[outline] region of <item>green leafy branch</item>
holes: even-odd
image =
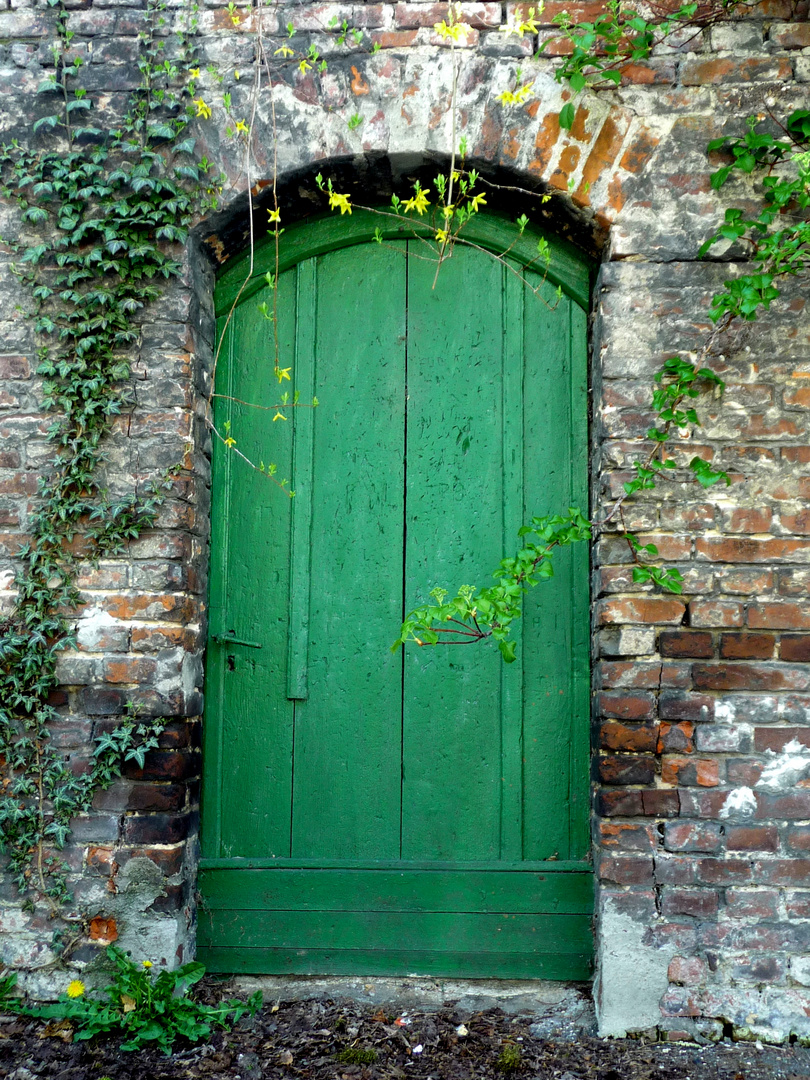
[[[708,145],[709,152],[723,152],[733,159],[715,171],[711,178],[711,186],[718,191],[737,173],[750,174],[759,169],[768,170],[762,181],[762,210],[753,216],[739,208],[726,208],[723,225],[701,246],[700,253],[704,257],[720,241],[746,242],[756,271],[725,281],[725,290],[714,297],[709,316],[716,322],[725,317],[751,321],[757,318],[760,309],[765,310],[782,294],[776,279],[807,274],[810,266],[810,110],[800,109],[790,114],[782,128],[783,135],[775,136],[769,132],[758,132],[759,117],[749,118],[747,134],[737,139],[716,139]]]
[[[513,622],[521,615],[523,593],[553,576],[552,554],[554,549],[591,538],[591,524],[576,508],[570,508],[567,516],[534,517],[530,525],[519,529],[519,535],[529,539],[514,557],[502,560],[495,575],[498,584],[481,590],[473,586],[462,586],[454,598],[446,602],[447,592],[439,587],[429,593],[436,600],[435,604],[421,606],[410,613],[402,625],[400,635],[392,646],[392,652],[410,640],[419,645],[454,644],[469,644],[490,638],[496,641],[503,658],[508,663],[514,662],[516,643],[509,637]]]

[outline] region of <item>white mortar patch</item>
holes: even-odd
[[[810,749],[795,739],[787,743],[780,754],[770,751],[765,751],[772,759],[766,765],[756,787],[766,792],[777,794],[794,787],[796,783],[810,774]]]
[[[731,815],[738,816],[751,816],[756,812],[757,808],[756,796],[750,787],[741,787],[730,791],[719,813],[720,818],[728,819]]]
[[[97,607],[91,607],[84,612],[78,624],[77,631],[77,642],[83,648],[89,651],[95,651],[106,629],[113,625],[121,625],[109,613]]]

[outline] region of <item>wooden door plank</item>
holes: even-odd
[[[273,910],[277,909],[431,911],[591,914],[593,906],[593,884],[590,872],[583,870],[570,873],[503,871],[349,870],[294,869],[280,870],[202,870],[200,880],[206,896],[206,907],[211,910]]]
[[[317,260],[316,393],[321,403],[314,414],[314,461],[308,699],[296,705],[294,770],[293,853],[296,857],[391,858],[399,854],[400,792],[401,658],[390,653],[389,645],[401,617],[404,404],[405,270],[403,253],[373,244],[324,255]]]
[[[209,621],[208,674],[214,690],[206,714],[206,726],[219,747],[219,803],[206,799],[204,814],[219,831],[217,855],[290,855],[291,706],[286,700],[287,604],[289,561],[289,501],[266,476],[250,468],[216,441],[214,456],[214,489],[227,491],[227,501],[219,505],[226,520],[214,522],[225,567],[221,571],[222,589],[212,591]],[[271,423],[267,407],[277,401],[278,387],[273,374],[273,325],[259,316],[252,305],[244,305],[233,314],[231,348],[221,356],[218,382],[217,419],[221,431],[223,419],[229,417],[237,448],[254,461],[275,462],[279,475],[289,476],[291,464],[290,422]],[[295,334],[294,275],[286,275],[279,285],[279,334],[283,366],[293,366],[293,343]],[[260,650],[215,641],[220,634],[261,644]]]
[[[439,977],[537,979],[568,981],[588,981],[593,973],[593,953],[592,936],[588,927],[582,926],[579,951],[557,953],[547,948],[540,952],[502,952],[498,954],[462,953],[452,954],[396,950],[372,951],[364,949],[348,950],[247,948],[240,946],[222,948],[219,942],[200,945],[197,955],[210,973],[291,974],[312,975],[323,974],[373,976],[398,975],[415,975]]]
[[[578,914],[470,913],[440,912],[284,910],[274,909],[271,914],[258,910],[218,910],[212,922],[220,941],[234,942],[246,948],[319,949],[366,949],[370,952],[389,950],[410,950],[449,954],[461,953],[498,954],[504,952],[580,952],[582,948],[581,934],[589,927],[589,916]],[[216,938],[207,934],[203,941],[215,943]]]
[[[525,520],[523,463],[524,389],[524,289],[522,280],[505,264],[501,269],[504,301],[502,311],[502,447],[503,493],[502,551],[504,556],[510,555],[519,544],[518,532]],[[513,629],[518,658],[511,664],[501,664],[501,827],[500,858],[509,862],[523,857],[523,671],[524,649],[522,621],[518,620]]]
[[[295,386],[303,404],[290,410],[293,424],[293,465],[292,488],[294,495],[291,510],[289,623],[287,698],[304,700],[308,693],[308,650],[311,574],[311,535],[313,484],[314,410],[306,406],[315,398],[316,311],[316,280],[314,260],[307,260],[296,267],[296,305]]]
[[[571,850],[569,821],[573,786],[588,799],[588,771],[572,778],[570,766],[573,740],[586,739],[588,699],[579,682],[575,693],[572,671],[573,644],[587,634],[588,552],[585,544],[557,550],[553,556],[555,576],[527,594],[524,607],[524,655],[525,679],[524,704],[524,856],[529,859],[556,857],[564,859],[587,855],[587,845]],[[583,379],[585,357],[577,357],[576,377],[572,367],[571,302],[567,297],[557,300],[554,289],[537,275],[528,275],[528,282],[539,289],[539,299],[527,292],[525,307],[526,373],[527,396],[531,393],[532,407],[526,411],[524,454],[528,515],[564,514],[570,505],[587,510],[587,482],[581,459],[571,462],[572,430],[580,442],[587,430],[587,394]]]
[[[485,583],[502,556],[502,516],[501,317],[502,292],[501,269],[497,261],[470,248],[458,247],[442,266],[434,289],[435,264],[421,258],[416,244],[409,262],[406,541],[406,611],[428,600],[427,589],[438,583],[454,593],[460,585]],[[500,729],[500,655],[493,649],[474,644],[405,648],[403,727],[403,859],[498,859],[500,851],[501,734]]]

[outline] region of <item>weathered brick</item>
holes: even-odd
[[[601,880],[624,885],[636,885],[651,884],[653,880],[653,860],[651,856],[627,856],[603,855],[599,861],[598,873]]]
[[[659,639],[659,650],[662,656],[674,657],[709,658],[714,657],[714,646],[711,634],[705,632],[685,631],[663,631]]]
[[[640,597],[635,597],[600,601],[598,608],[598,619],[601,624],[634,623],[661,624],[680,624],[686,610],[683,602],[672,599]]]
[[[656,700],[653,694],[645,694],[641,693],[631,694],[614,691],[603,691],[599,696],[599,705],[600,711],[604,716],[627,720],[639,720],[654,719],[656,711]]]
[[[599,773],[602,783],[621,785],[648,784],[652,782],[655,775],[655,759],[649,755],[626,755],[601,757],[599,761]]]
[[[608,722],[601,725],[600,742],[603,749],[608,750],[639,753],[650,752],[655,752],[658,739],[658,726],[654,724],[623,724],[615,722]]]
[[[667,822],[664,835],[664,848],[669,851],[716,852],[722,848],[723,839],[720,825],[712,822],[684,822]]]
[[[700,690],[799,690],[810,689],[810,671],[802,668],[779,664],[768,665],[760,664],[724,663],[726,664],[695,664],[693,668],[694,686]]]
[[[729,888],[725,892],[726,912],[733,918],[748,918],[760,920],[774,920],[778,918],[778,910],[780,898],[780,894],[778,890],[751,888]]]
[[[751,879],[752,874],[750,861],[738,858],[712,858],[710,859],[699,859],[697,865],[697,879],[702,884],[718,885],[747,884]]]
[[[683,786],[715,787],[720,781],[720,765],[718,761],[710,758],[682,757],[674,755],[666,755],[662,757],[661,770],[661,776],[664,783]]]
[[[665,722],[660,725],[658,742],[656,749],[659,754],[676,752],[691,753],[694,748],[693,738],[695,729],[693,723],[686,721],[673,723]]]
[[[807,604],[782,602],[778,603],[756,603],[749,606],[748,613],[748,625],[753,628],[794,629],[810,629],[810,611]]]
[[[742,632],[734,634],[722,634],[720,638],[720,649],[719,654],[722,659],[772,659],[776,643],[775,637],[767,634],[754,634]]]
[[[743,604],[725,600],[695,600],[689,604],[689,617],[690,625],[694,627],[734,627],[744,625],[744,616],[745,610]]]
[[[708,971],[705,961],[697,957],[686,957],[676,956],[670,962],[667,974],[669,980],[675,984],[689,986],[697,985],[705,981]]]
[[[719,905],[718,893],[713,890],[676,887],[665,887],[661,908],[663,916],[683,915],[701,918],[710,918],[716,915]]]

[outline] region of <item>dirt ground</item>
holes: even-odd
[[[122,1053],[113,1039],[74,1043],[45,1034],[45,1022],[24,1018],[0,1017],[0,1077],[4,1080],[34,1080],[44,1076],[66,1080],[182,1080],[189,1078],[240,1080],[323,1080],[501,1080],[505,1077],[556,1080],[802,1080],[810,1077],[810,1049],[794,1046],[779,1048],[727,1041],[713,1046],[650,1043],[637,1040],[603,1040],[571,1030],[549,1039],[537,1017],[508,1015],[497,1009],[474,1013],[449,1003],[439,1012],[401,1012],[344,1001],[311,1000],[268,1004],[254,1017],[245,1017],[232,1032],[217,1032],[210,1042],[193,1047],[177,1043],[171,1058],[159,1052]],[[210,984],[202,992],[210,1000],[221,991]]]

